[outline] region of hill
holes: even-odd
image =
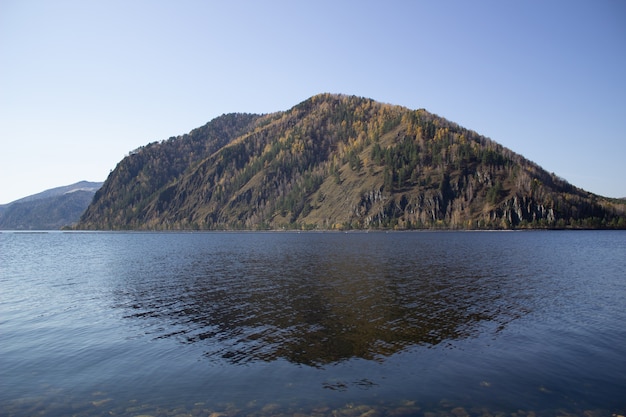
[[[99,182],[92,182],[82,181],[75,184],[55,188],[11,202],[0,206],[0,230],[50,230],[59,229],[64,226],[69,226],[77,222],[90,203],[96,191],[103,185]]]
[[[134,151],[117,165],[82,217],[77,227],[83,229],[308,229],[435,228],[458,229],[569,228],[626,228],[626,206],[622,201],[603,198],[580,189],[490,139],[422,109],[414,110],[353,96],[322,94],[308,99],[289,110],[265,115],[231,114],[221,116],[188,134],[153,143]]]

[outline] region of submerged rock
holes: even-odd
[[[457,407],[453,409],[452,408],[451,413],[456,417],[470,417],[467,411],[462,407]]]

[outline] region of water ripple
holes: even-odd
[[[438,257],[433,248],[389,245],[382,235],[366,240],[360,239],[331,246],[322,239],[294,240],[280,247],[258,248],[253,239],[240,242],[238,246],[188,253],[171,253],[164,268],[155,268],[162,258],[149,259],[137,266],[139,276],[151,275],[149,280],[126,280],[117,293],[118,307],[123,308],[128,319],[140,320],[143,331],[154,338],[175,338],[182,343],[201,344],[206,358],[237,363],[286,359],[293,363],[320,366],[353,358],[374,359],[388,356],[415,345],[436,345],[442,342],[467,338],[488,327],[485,323],[493,323],[497,332],[510,322],[526,314],[533,309],[524,290],[533,276],[514,277],[486,269],[481,260],[450,256]]]

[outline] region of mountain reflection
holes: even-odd
[[[201,344],[207,358],[237,363],[285,359],[293,363],[318,366],[354,358],[378,360],[414,345],[435,345],[444,341],[469,337],[486,321],[502,326],[523,311],[505,300],[499,280],[474,267],[434,258],[427,259],[403,255],[403,251],[365,244],[357,247],[311,245],[245,248],[245,252],[219,251],[170,259],[148,271],[144,268],[140,274],[152,273],[151,279],[133,281],[134,288],[121,290],[119,307],[126,309],[128,318],[140,320],[145,332],[156,338],[175,338],[185,343]]]

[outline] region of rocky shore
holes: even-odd
[[[272,402],[252,401],[244,405],[228,404],[209,405],[203,402],[178,406],[172,408],[142,403],[136,400],[120,403],[101,393],[94,393],[93,399],[80,403],[58,400],[53,402],[43,401],[19,400],[4,406],[3,415],[10,417],[41,415],[70,415],[74,417],[109,417],[113,416],[134,417],[290,417],[543,417],[624,417],[626,410],[586,409],[501,410],[479,407],[463,407],[444,400],[433,406],[424,407],[414,401],[406,401],[396,404],[361,404],[347,403],[339,407],[332,407],[328,405],[306,406],[295,404],[280,404]]]

